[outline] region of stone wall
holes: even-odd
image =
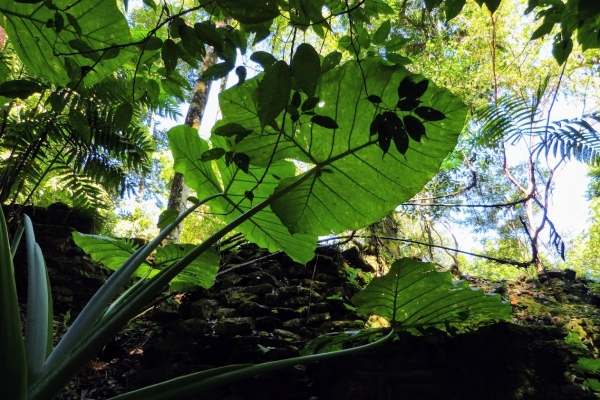
[[[42,250],[48,270],[52,293],[54,312],[57,316],[71,311],[71,317],[76,316],[109,275],[108,271],[93,261],[78,247],[74,243],[71,235],[74,230],[84,233],[94,233],[94,221],[89,215],[83,214],[71,209],[62,203],[58,203],[45,208],[27,206],[23,208],[22,213],[28,215],[32,221],[36,240]],[[15,273],[19,297],[25,302],[27,291],[27,270],[25,246],[22,240],[15,257]],[[9,220],[10,231],[14,231],[16,224],[10,222],[18,220],[16,216],[11,216],[9,210],[3,208]]]
[[[197,289],[168,300],[137,319],[105,347],[59,398],[64,399],[92,398],[98,400],[182,375],[224,365],[270,361],[296,356],[306,341],[324,333],[349,329],[361,329],[366,319],[344,305],[360,289],[344,277],[348,262],[368,269],[368,265],[356,261],[355,253],[344,258],[335,248],[320,248],[314,260],[305,266],[293,262],[283,254],[269,254],[250,244],[222,254],[224,266],[214,287],[209,290]],[[456,338],[401,335],[399,340],[369,352],[325,362],[274,372],[193,397],[199,399],[256,400],[280,399],[305,400],[480,399],[591,399],[596,397],[565,380],[564,373],[576,359],[564,342],[565,330],[558,326],[522,326],[511,324],[495,324]],[[68,310],[75,316],[108,275],[107,271],[92,261],[71,240],[72,226],[89,233],[93,224],[60,207],[31,210],[37,240],[45,255],[51,282],[57,325]],[[26,299],[26,266],[20,249],[15,266],[21,299]]]

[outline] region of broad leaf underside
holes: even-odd
[[[293,176],[296,170],[292,162],[281,161],[271,166],[261,185],[253,191],[256,181],[253,177],[262,177],[266,168],[250,166],[249,171],[252,175],[244,173],[234,164],[228,166],[221,159],[215,163],[221,179],[217,179],[210,162],[201,161],[202,154],[208,150],[208,144],[198,136],[197,130],[184,125],[173,128],[167,133],[175,162],[174,170],[183,174],[187,185],[195,190],[200,197],[206,197],[224,190],[226,196],[210,201],[210,211],[227,223],[232,221],[253,206],[263,201],[271,195],[282,178]],[[292,235],[275,214],[267,207],[235,229],[244,234],[247,239],[273,252],[283,250],[294,260],[305,264],[313,258],[316,245],[316,237],[312,235]],[[216,137],[213,141],[213,147],[221,144],[222,138]],[[246,198],[246,191],[252,191],[253,200]]]
[[[283,180],[278,189],[282,190],[302,178],[304,182],[275,202],[272,209],[292,233],[322,235],[361,228],[382,218],[400,204],[415,195],[435,174],[444,158],[455,146],[466,116],[466,107],[456,96],[431,84],[421,99],[422,105],[434,108],[446,115],[442,121],[425,122],[426,136],[421,142],[411,141],[408,151],[403,155],[394,150],[384,155],[376,140],[370,136],[370,124],[381,110],[368,100],[362,74],[357,62],[349,62],[324,75],[316,93],[320,102],[314,109],[315,114],[333,119],[340,128],[331,130],[311,122],[311,113],[303,114],[295,124],[288,114],[280,116],[275,120],[285,133],[281,138],[271,126],[262,131],[253,98],[259,77],[248,81],[223,93],[220,99],[224,119],[218,126],[237,122],[252,133],[237,144],[230,140],[231,149],[249,155],[251,164],[264,166],[274,161],[291,158],[306,163],[311,167],[306,173],[311,177],[297,176]],[[413,76],[401,66],[385,66],[379,58],[371,58],[361,62],[369,95],[380,96],[384,109],[393,109],[398,101],[398,85],[406,76]],[[396,111],[401,118],[411,112]],[[414,75],[416,82],[424,78]]]
[[[69,58],[73,61],[72,65],[76,67],[94,67],[84,78],[85,85],[91,85],[100,81],[115,70],[132,56],[132,51],[123,48],[116,57],[100,59],[98,63],[90,58],[80,54],[79,50],[71,46],[72,41],[80,41],[79,49],[86,46],[94,50],[101,49],[116,44],[131,43],[131,37],[127,21],[118,8],[115,0],[90,0],[75,2],[71,0],[55,0],[54,4],[61,10],[67,10],[66,12],[48,9],[43,3],[33,4],[19,3],[12,0],[0,0],[0,11],[5,18],[1,23],[6,30],[20,58],[33,74],[49,79],[56,85],[65,86],[71,81],[65,59]],[[55,26],[57,18],[63,21],[64,27],[57,33],[56,27],[47,27],[48,21]],[[102,51],[87,55],[97,58],[103,55]],[[67,13],[76,21],[77,27],[72,24]]]
[[[411,141],[408,149],[403,155],[395,149],[384,152],[370,132],[370,124],[378,113],[391,110],[401,117],[412,113],[397,110],[399,82],[409,76],[416,81],[424,81],[422,77],[412,75],[401,66],[385,66],[379,58],[361,61],[368,90],[367,96],[361,70],[357,62],[350,62],[323,75],[315,94],[319,99],[307,97],[304,93],[284,96],[290,107],[298,107],[298,100],[304,104],[294,119],[289,112],[282,113],[271,123],[265,120],[266,111],[257,111],[258,96],[269,91],[264,73],[220,94],[220,102],[223,118],[214,128],[211,140],[213,150],[192,128],[181,126],[171,129],[168,134],[175,160],[175,170],[184,174],[187,183],[201,198],[224,190],[225,197],[210,201],[211,210],[227,223],[274,194],[281,197],[237,228],[250,240],[272,251],[283,250],[296,261],[306,262],[312,258],[317,236],[363,227],[378,220],[420,191],[435,174],[446,155],[454,148],[466,115],[466,106],[449,92],[430,84],[420,99],[421,105],[443,112],[441,121],[424,121],[425,134],[420,141]],[[377,95],[383,100],[377,106],[367,99],[368,95]],[[284,75],[281,62],[270,77]],[[231,162],[237,156],[247,160],[250,164]]]
[[[112,270],[117,270],[133,255],[137,248],[133,242],[94,235],[90,235],[73,232],[73,236],[75,243],[91,256],[94,261],[100,262],[106,267]],[[211,248],[202,254],[192,262],[169,283],[171,291],[180,292],[200,286],[208,289],[212,286],[220,265],[220,259],[216,250]],[[133,276],[140,278],[150,278],[181,259],[195,247],[194,245],[169,244],[163,247],[159,247],[153,255],[153,263],[145,262],[137,269]]]
[[[485,295],[482,290],[473,289],[464,281],[452,281],[450,273],[438,273],[433,264],[420,262],[404,257],[393,264],[388,274],[376,278],[361,292],[352,298],[352,302],[358,306],[358,312],[367,315],[378,315],[389,321],[394,327],[401,328],[434,326],[444,329],[445,324],[458,324],[465,323],[474,325],[480,322],[505,320],[510,319],[511,306],[503,301],[499,295]]]

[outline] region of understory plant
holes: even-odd
[[[342,64],[343,53],[334,50],[323,57],[309,43],[296,44],[296,31],[311,28],[322,38],[331,18],[353,15],[366,20],[395,12],[383,2],[370,1],[350,7],[347,2],[331,2],[331,17],[322,18],[323,1],[306,0],[306,11],[292,2],[218,0],[197,6],[218,20],[236,19],[241,27],[216,28],[210,18],[191,27],[164,4],[159,24],[134,43],[126,21],[113,0],[68,1],[0,0],[3,26],[22,62],[36,75],[67,91],[83,89],[114,75],[123,64],[135,72],[131,101],[157,97],[161,88],[171,94],[182,91],[177,66],[178,58],[194,65],[209,44],[223,61],[204,71],[204,79],[219,79],[235,68],[236,48],[245,53],[248,38],[268,37],[270,24],[282,15],[293,21],[293,52],[286,62],[262,51],[253,56],[264,71],[248,80],[244,68],[236,69],[240,82],[220,95],[221,120],[213,127],[210,141],[200,138],[197,130],[185,125],[174,127],[167,133],[176,171],[184,175],[186,184],[198,194],[193,206],[179,215],[163,213],[160,223],[164,231],[139,249],[110,239],[75,234],[76,241],[115,270],[74,321],[57,345],[53,347],[51,292],[43,256],[35,241],[32,223],[25,215],[11,241],[2,212],[0,216],[0,396],[1,400],[46,400],[54,398],[102,347],[167,286],[176,291],[196,286],[211,287],[219,266],[213,246],[234,229],[256,244],[271,251],[283,251],[300,264],[313,259],[318,237],[361,228],[378,221],[421,190],[456,145],[468,109],[458,97],[402,66],[408,61],[389,46],[384,57],[360,49],[371,35],[365,28],[340,39],[340,45],[353,59]],[[402,258],[385,277],[376,278],[353,300],[361,314],[382,316],[391,325],[387,328],[323,336],[308,346],[301,357],[255,365],[233,365],[188,375],[115,397],[119,399],[181,399],[204,390],[283,367],[328,359],[372,348],[394,338],[399,329],[417,333],[429,327],[452,333],[462,326],[507,318],[511,309],[498,297],[471,290],[465,282],[452,282],[448,273],[437,273],[432,265]],[[196,246],[162,247],[161,242],[191,213],[201,206],[226,224]],[[27,250],[28,292],[24,337],[17,295],[13,259],[23,233]],[[124,106],[116,119],[120,129],[131,121],[130,106]],[[384,45],[390,31],[389,22],[378,29],[376,41]],[[43,95],[37,86],[29,93],[2,92],[13,97]],[[157,37],[157,29],[169,25],[169,39]],[[28,82],[2,79],[1,84],[22,85]],[[127,287],[132,277],[139,278],[133,286]],[[92,121],[79,119],[84,128]],[[361,339],[368,343],[353,347]]]
[[[54,349],[52,345],[52,313],[49,284],[41,252],[36,244],[30,220],[25,216],[11,246],[2,216],[1,313],[0,351],[3,361],[2,399],[52,399],[97,352],[170,282],[174,291],[196,286],[211,287],[218,268],[214,244],[234,229],[270,251],[282,250],[301,264],[313,258],[318,236],[362,227],[381,218],[423,187],[455,144],[465,117],[465,107],[456,97],[420,76],[412,74],[402,67],[375,57],[346,63],[292,90],[290,68],[283,60],[270,65],[264,73],[222,93],[220,101],[224,118],[215,125],[210,142],[200,138],[194,129],[180,125],[167,132],[177,171],[184,174],[187,184],[203,198],[169,224],[154,240],[137,249],[125,247],[111,239],[75,234],[76,240],[88,252],[104,252],[106,265],[118,264],[115,272],[96,293]],[[393,338],[397,330],[417,330],[431,327],[454,332],[456,326],[508,318],[511,308],[499,299],[470,289],[465,282],[452,283],[449,274],[436,272],[432,264],[403,259],[394,264],[389,274],[375,279],[352,300],[362,314],[380,316],[388,320],[391,327],[320,337],[310,344],[301,357],[256,365],[236,365],[200,372],[115,397],[119,399],[175,399],[278,368],[327,359],[371,348]],[[187,216],[203,204],[228,224],[197,246],[172,248],[159,246],[165,237]],[[26,238],[29,278],[27,316],[23,340],[13,270],[12,259],[22,230]],[[268,91],[269,103],[252,95]],[[140,278],[132,287],[124,290],[132,275]],[[353,348],[351,343],[363,339],[368,343]],[[154,253],[155,263],[149,266],[147,258]],[[322,69],[318,62],[303,67]],[[160,223],[171,222],[167,213]]]

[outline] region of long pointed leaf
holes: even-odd
[[[161,243],[168,235],[186,216],[190,214],[198,207],[211,199],[221,196],[217,194],[207,198],[185,211],[171,224],[166,228],[154,239],[141,248],[120,267],[95,294],[75,321],[47,360],[44,369],[46,374],[57,375],[55,367],[63,357],[75,349],[80,350],[79,343],[90,331],[104,314],[110,303],[117,295],[137,269],[145,260]],[[63,376],[49,379],[53,382],[44,382],[41,386],[49,385],[48,389],[52,394],[61,389],[62,384],[52,381],[66,380],[81,367],[77,366],[72,373],[65,370]],[[48,396],[42,390],[43,396]]]
[[[326,353],[308,355],[243,367],[230,366],[232,370],[214,375],[213,373],[230,367],[224,367],[214,370],[204,371],[175,379],[130,393],[115,397],[111,400],[169,400],[184,399],[207,390],[233,383],[243,379],[281,369],[314,362],[323,361],[353,354],[372,349],[381,345],[393,338],[395,333],[393,329],[385,336],[374,342],[352,348]]]
[[[25,345],[28,375],[28,385],[32,385],[37,379],[41,373],[52,342],[52,325],[51,306],[49,305],[50,293],[45,262],[41,250],[35,241],[32,222],[27,215],[23,215],[23,223],[25,228],[28,268],[28,288]]]
[[[0,391],[0,398],[8,400],[25,400],[27,396],[27,373],[24,341],[23,341],[13,265],[8,232],[3,212],[0,207],[0,338]]]
[[[45,400],[54,396],[66,385],[71,377],[120,329],[132,318],[166,285],[179,273],[197,257],[216,243],[227,234],[268,206],[270,202],[285,194],[285,192],[273,194],[272,198],[259,204],[213,234],[177,263],[162,271],[129,296],[128,300],[122,307],[111,312],[108,318],[103,319],[103,323],[96,325],[98,318],[93,315],[86,318],[92,322],[91,327],[81,332],[77,335],[73,334],[73,345],[69,347],[63,345],[64,337],[47,361],[43,373],[43,377],[29,389],[29,400]],[[112,275],[96,295],[106,287],[106,293],[110,293],[117,284],[106,286],[115,275],[125,276],[125,282],[135,269],[132,265],[141,263],[149,253],[144,255],[146,247],[154,249],[179,222],[196,208],[192,207],[185,212],[172,224],[162,232],[154,240],[138,251],[132,261]],[[97,304],[92,305],[103,316],[107,306],[100,308],[100,299]],[[61,345],[65,346],[60,355],[50,362]],[[218,194],[205,199],[195,207],[211,199],[222,195]],[[86,308],[95,300],[92,299]],[[73,325],[67,333],[73,330]],[[302,184],[301,179],[297,184]],[[290,189],[294,189],[293,184]]]

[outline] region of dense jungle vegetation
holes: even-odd
[[[0,335],[2,359],[16,359],[20,367],[3,369],[11,388],[0,390],[9,399],[47,399],[57,394],[89,358],[167,285],[173,293],[212,285],[220,263],[214,244],[241,237],[273,252],[282,251],[301,265],[310,262],[319,242],[358,247],[380,274],[353,301],[360,312],[385,318],[389,325],[351,337],[342,335],[320,338],[292,365],[364,349],[345,345],[360,338],[373,347],[392,338],[397,331],[423,324],[454,332],[454,323],[508,320],[511,308],[494,297],[472,294],[466,283],[452,284],[449,276],[467,274],[498,278],[532,277],[567,267],[591,278],[600,275],[598,137],[600,3],[590,0],[208,0],[204,1],[0,0],[0,197],[14,241],[3,229],[0,286],[2,305],[0,326],[12,326]],[[103,236],[74,234],[75,242],[96,260],[116,271],[53,350],[52,316],[42,259],[26,217],[19,222],[19,210],[28,205],[47,206],[58,201],[94,217]],[[556,175],[569,163],[590,164],[590,222],[587,231],[573,233],[552,221]],[[33,318],[23,343],[11,261],[23,231],[29,247]],[[236,376],[250,376],[278,367],[268,364],[206,371],[180,384],[167,383],[160,390],[168,398],[185,395]],[[400,296],[416,301],[430,289],[436,301],[462,305],[449,312],[439,304],[434,318],[420,309],[397,306]],[[144,238],[150,242],[141,247],[113,237]],[[379,290],[390,290],[391,305],[376,299]],[[422,276],[430,277],[420,290],[409,289]],[[140,278],[137,284],[122,293],[130,277]],[[118,398],[151,398],[143,391]],[[208,96],[211,91],[218,94],[218,104]]]

